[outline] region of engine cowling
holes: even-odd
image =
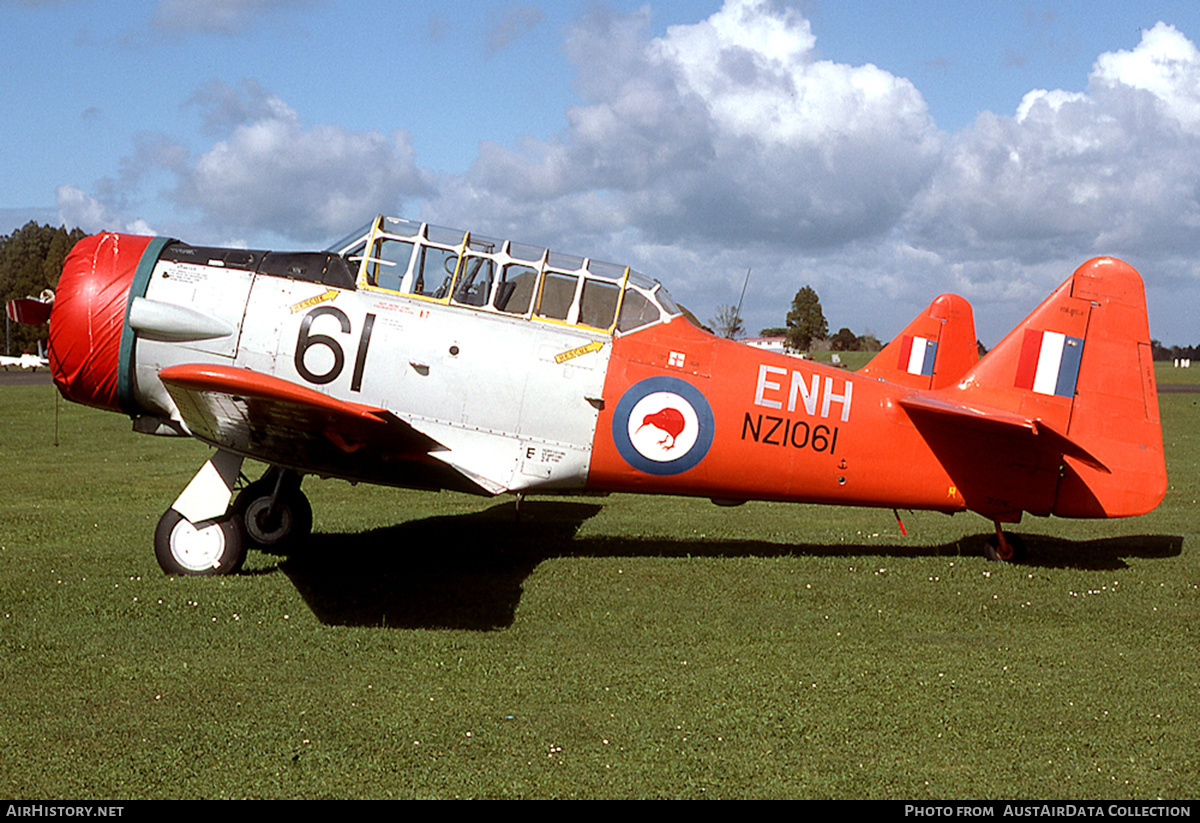
[[[128,327],[128,312],[132,294],[143,294],[159,254],[169,239],[106,232],[85,238],[76,244],[65,261],[50,316],[49,359],[55,384],[66,399],[90,406],[133,414],[139,411],[134,395],[132,381],[133,334]]]

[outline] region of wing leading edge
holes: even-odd
[[[180,364],[162,369],[159,374],[192,436],[216,447],[297,471],[379,484],[420,488],[445,488],[478,493],[494,493],[433,454],[446,450],[441,444],[386,409],[340,400],[276,377],[246,369],[207,364]]]

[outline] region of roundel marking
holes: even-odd
[[[674,377],[658,376],[640,381],[627,390],[617,404],[612,421],[612,436],[619,454],[632,467],[646,473],[661,476],[675,475],[693,468],[705,457],[713,442],[714,420],[710,405],[701,392],[689,383]]]

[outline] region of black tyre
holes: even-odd
[[[994,562],[1021,563],[1025,557],[1025,543],[1018,535],[1008,534],[1006,536],[1007,552],[1002,546],[997,536],[989,536],[985,542],[985,555],[987,559]]]
[[[236,573],[242,566],[246,552],[241,517],[234,512],[198,528],[174,509],[168,509],[160,519],[154,537],[156,559],[165,573],[173,575],[222,575]]]
[[[275,478],[269,475],[249,485],[236,497],[233,508],[242,518],[245,528],[245,533],[250,546],[260,550],[278,553],[287,546],[305,538],[311,533],[313,520],[311,504],[298,486],[285,486],[276,504],[274,512],[270,511],[271,498],[275,488]]]

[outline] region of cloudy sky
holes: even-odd
[[[1079,264],[1100,253],[1122,257],[1140,269],[1147,283],[1153,336],[1173,345],[1200,343],[1200,6],[1194,0],[990,2],[866,0],[649,0],[427,3],[312,0],[0,0],[0,234],[30,221],[175,236],[190,243],[318,249],[381,211],[632,265],[666,283],[677,300],[708,320],[720,304],[736,303],[747,268],[751,273],[744,311],[750,330],[782,324],[791,296],[806,283],[818,290],[830,325],[889,338],[940,292],[958,292],[974,304],[979,337],[991,346]]]

